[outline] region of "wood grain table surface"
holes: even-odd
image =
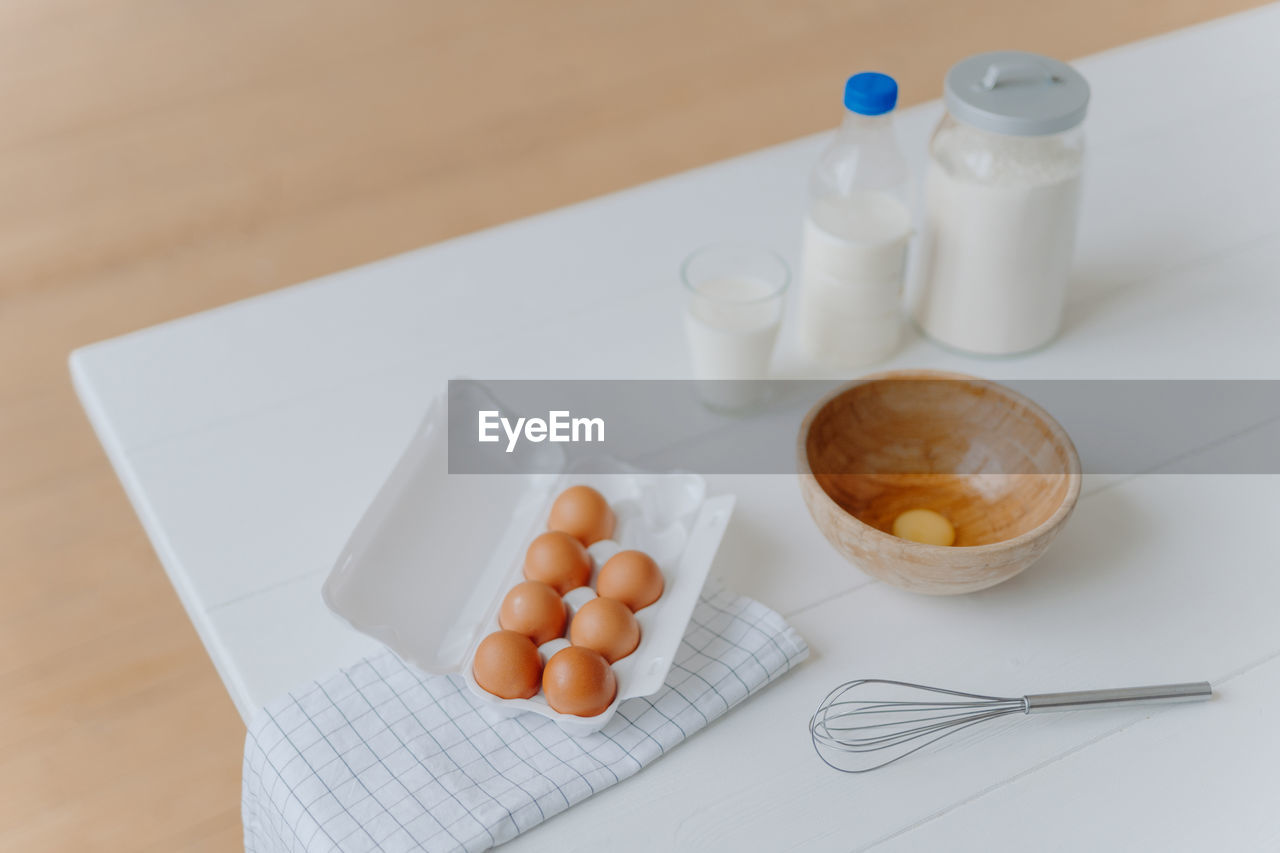
[[[967,53],[1014,46],[1068,59],[1256,5],[1245,0],[1046,3],[985,0],[740,2],[515,3],[84,0],[11,0],[0,9],[0,517],[0,850],[232,850],[240,846],[239,781],[244,729],[73,396],[65,360],[73,347],[828,127],[837,122],[842,77],[872,67],[898,75],[906,105],[938,96],[944,69]]]

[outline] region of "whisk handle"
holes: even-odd
[[[1144,704],[1189,702],[1206,700],[1212,697],[1212,687],[1208,681],[1202,682],[1057,693],[1031,694],[1023,697],[1026,714],[1103,707],[1110,708]]]

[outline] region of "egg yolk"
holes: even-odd
[[[955,542],[956,534],[953,525],[942,515],[932,510],[917,508],[902,513],[894,520],[892,532],[894,536],[923,544],[949,546]]]

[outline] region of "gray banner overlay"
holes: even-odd
[[[856,381],[774,380],[751,382],[707,382],[664,380],[458,380],[448,383],[449,473],[553,473],[583,457],[606,456],[650,470],[683,470],[706,474],[794,474],[803,458],[816,474],[1055,474],[1063,456],[1052,451],[1053,437],[1040,438],[1046,412],[1077,449],[1084,474],[1280,474],[1280,380],[1017,380],[996,382],[928,378],[881,380],[873,392],[850,388]],[[812,409],[825,400],[823,412],[814,418],[822,433],[801,444],[799,433]]]

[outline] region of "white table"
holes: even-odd
[[[733,587],[782,611],[812,644],[811,661],[652,767],[513,842],[520,849],[835,849],[1274,849],[1280,845],[1280,738],[1273,719],[1280,704],[1280,563],[1274,535],[1280,476],[1158,476],[1090,478],[1076,514],[1046,558],[1031,571],[996,589],[957,599],[919,598],[869,580],[838,558],[811,524],[791,477],[714,477],[713,490],[737,492],[739,506],[714,570]],[[687,372],[675,284],[677,263],[695,245],[726,238],[760,241],[796,260],[805,174],[825,139],[815,136],[84,348],[72,355],[71,368],[85,407],[168,572],[242,714],[375,648],[326,612],[317,591],[339,547],[447,377],[678,377]],[[962,370],[1000,378],[1280,378],[1280,7],[1274,6],[1081,60],[1078,66],[1093,83],[1088,177],[1076,277],[1064,334],[1044,352],[998,361],[965,358],[916,339],[889,364]],[[1168,709],[1018,718],[870,776],[845,778],[812,756],[804,722],[825,690],[849,677],[878,675],[986,691],[1026,692],[1209,678],[1220,691],[1214,702]],[[941,107],[934,102],[901,113],[900,136],[917,166]],[[804,372],[785,335],[778,369],[792,376]]]

